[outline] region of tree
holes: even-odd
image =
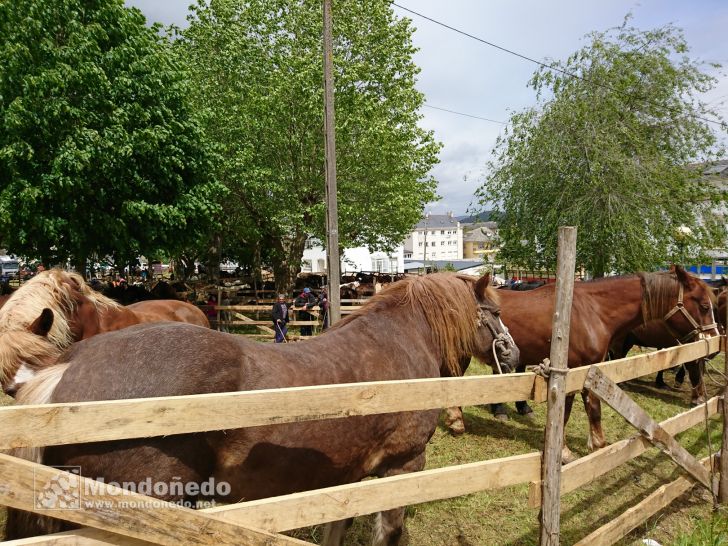
[[[711,159],[717,154],[714,126],[700,118],[720,119],[718,115],[699,100],[699,94],[711,88],[716,81],[687,56],[688,47],[680,30],[671,25],[645,32],[628,26],[629,16],[621,27],[590,35],[590,43],[563,61],[538,69],[529,84],[538,92],[538,106],[512,115],[509,128],[496,144],[486,180],[476,193],[482,205],[492,203],[498,214],[503,259],[508,263],[531,267],[554,267],[555,260],[558,225],[578,225],[577,262],[598,277],[609,271],[622,272],[653,268],[683,254],[697,259],[702,249],[718,248],[726,239],[726,228],[712,211],[725,196],[715,186],[700,182],[700,170],[690,164]]]
[[[306,239],[311,235],[325,241],[325,205],[323,113],[322,14],[319,0],[222,0],[211,2],[199,0],[179,44],[195,82],[197,108],[202,111],[208,136],[218,144],[222,159],[217,174],[231,192],[224,206],[235,222],[227,222],[220,239],[234,239],[256,245],[272,264],[279,289],[290,288],[298,271]],[[412,28],[408,20],[395,18],[387,0],[373,0],[365,2],[337,2],[334,7],[334,34],[340,242],[343,247],[366,245],[373,249],[387,249],[401,242],[420,217],[424,205],[435,198],[435,182],[427,173],[435,163],[439,147],[431,133],[417,127],[423,96],[414,87],[417,68],[413,62]]]
[[[161,249],[172,251],[201,236],[216,208],[214,197],[223,188],[209,178],[211,163],[204,137],[190,108],[184,71],[171,53],[170,44],[158,35],[158,28],[148,28],[140,11],[124,7],[122,0],[61,0],[54,2],[18,1],[0,2],[0,229],[11,250],[58,263],[72,257],[83,274],[87,256],[114,254],[122,260]]]

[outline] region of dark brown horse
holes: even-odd
[[[73,343],[101,333],[116,330],[144,322],[177,321],[209,327],[209,323],[204,313],[193,305],[175,300],[152,300],[138,303],[125,307],[97,292],[87,285],[80,275],[58,269],[52,269],[39,274],[16,290],[0,310],[0,385],[6,393],[12,395],[20,385],[40,369],[54,363],[61,353]],[[28,330],[35,321],[40,320],[44,309],[48,310],[43,320],[51,324],[48,336],[34,336]]]
[[[142,325],[92,338],[73,345],[56,367],[55,378],[41,374],[19,390],[18,399],[21,403],[60,402],[166,396],[327,384],[461,375],[460,361],[472,355],[491,363],[493,338],[504,333],[487,275],[477,281],[452,274],[437,274],[393,283],[364,306],[321,335],[301,344],[261,344],[236,336],[183,324],[169,323]],[[216,500],[235,502],[358,481],[370,476],[389,476],[423,469],[425,461],[425,446],[436,428],[439,410],[355,417],[189,435],[46,448],[42,462],[53,465],[80,465],[85,476],[102,477],[108,482],[176,481],[201,483],[211,477],[230,483],[231,491]],[[377,518],[374,545],[396,545],[402,532],[404,508],[384,512]],[[38,534],[38,518],[9,513],[8,538]],[[502,366],[514,365],[518,360],[517,348],[496,343]],[[324,542],[329,545],[342,544],[346,521],[331,525]],[[180,494],[161,497],[171,501],[189,501]],[[49,391],[48,381],[57,381],[56,391]],[[44,527],[46,531],[59,530],[58,525]]]
[[[610,357],[615,358],[623,358],[633,346],[647,347],[661,349],[677,346],[680,342],[668,330],[660,321],[641,326],[626,335],[613,340],[610,349]],[[703,373],[704,367],[704,359],[686,363],[678,369],[676,376],[676,383],[682,383],[686,371],[691,382],[691,404],[696,405],[704,401]],[[716,322],[725,332],[726,319],[725,312],[726,300],[725,289],[712,288],[717,297],[713,300]],[[656,377],[655,384],[659,389],[667,386],[664,380],[663,371],[659,371]],[[720,282],[725,284],[725,277]]]
[[[689,275],[679,266],[674,271],[605,278],[593,281],[575,283],[574,290],[569,341],[568,367],[576,367],[600,362],[605,360],[612,338],[626,334],[645,322],[666,319],[672,331],[681,336],[717,335],[713,314],[710,289],[702,281]],[[502,318],[521,352],[519,371],[524,371],[526,365],[536,364],[549,356],[555,293],[555,285],[547,285],[532,291],[499,291]],[[601,424],[601,402],[584,391],[582,395],[590,426],[588,444],[591,451],[607,445]],[[451,408],[446,419],[456,433],[464,430],[460,408]],[[568,421],[574,398],[574,394],[567,396],[565,421]],[[525,402],[517,402],[518,413],[528,413],[532,411]],[[574,458],[565,442],[562,460],[569,461]],[[679,299],[685,312],[676,311]]]

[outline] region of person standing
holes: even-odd
[[[298,319],[302,321],[313,321],[313,316],[304,310],[310,310],[317,304],[317,300],[309,287],[305,287],[302,292],[296,299],[294,302],[294,309],[304,309],[298,315]],[[311,336],[313,333],[313,328],[309,325],[301,326],[301,336]]]
[[[322,329],[325,330],[329,327],[329,304],[327,290],[325,286],[321,291],[318,299],[318,303],[320,310],[322,321]]]
[[[275,343],[281,343],[286,341],[287,328],[287,324],[289,321],[289,310],[286,304],[284,294],[279,294],[276,303],[273,304],[272,311],[272,318],[275,331]]]

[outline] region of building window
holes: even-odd
[[[302,263],[302,271],[305,272],[311,272],[312,270],[312,264],[311,260],[303,260]]]
[[[445,234],[445,230],[441,230],[440,234],[443,235]]]
[[[445,241],[441,241],[441,246],[444,246],[445,245]]]
[[[420,247],[422,247],[423,246],[423,242],[419,242],[418,245]]]
[[[390,272],[395,273],[398,271],[398,259],[395,257],[390,257]]]

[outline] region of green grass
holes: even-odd
[[[407,510],[407,530],[403,544],[423,546],[537,545],[538,541],[538,509],[527,508],[527,484],[459,498],[411,506]],[[680,474],[673,463],[656,449],[651,449],[643,455],[610,472],[584,487],[562,497],[562,544],[572,544],[625,511],[666,482],[676,479]],[[502,422],[494,419],[486,408],[465,407],[466,435],[452,438],[440,425],[427,449],[427,468],[436,468],[542,450],[546,405],[534,405],[534,415],[530,418],[518,416],[510,405],[510,421]],[[636,546],[648,537],[664,545],[711,544],[728,544],[728,522],[722,512],[713,516],[710,499],[697,487],[634,531],[619,544]],[[653,388],[653,375],[622,386],[655,420],[662,420],[689,409],[689,394],[687,384],[678,391],[662,391]],[[567,430],[567,442],[576,455],[587,455],[587,420],[578,395]],[[609,443],[631,436],[636,432],[617,414],[603,405],[603,425]],[[701,424],[680,435],[677,439],[692,453],[703,458],[707,453],[705,426]],[[357,518],[348,536],[347,544],[362,546],[370,543],[370,530],[373,516]],[[321,526],[295,532],[295,536],[316,542],[321,539]],[[711,419],[711,439],[714,451],[720,447],[720,419]],[[474,364],[468,374],[488,373],[484,367]],[[723,370],[723,355],[711,362],[713,367]],[[708,380],[708,393],[715,393],[718,387]],[[665,379],[672,385],[673,375],[668,372]],[[5,514],[0,510],[0,530]],[[1,405],[10,399],[0,400]]]

